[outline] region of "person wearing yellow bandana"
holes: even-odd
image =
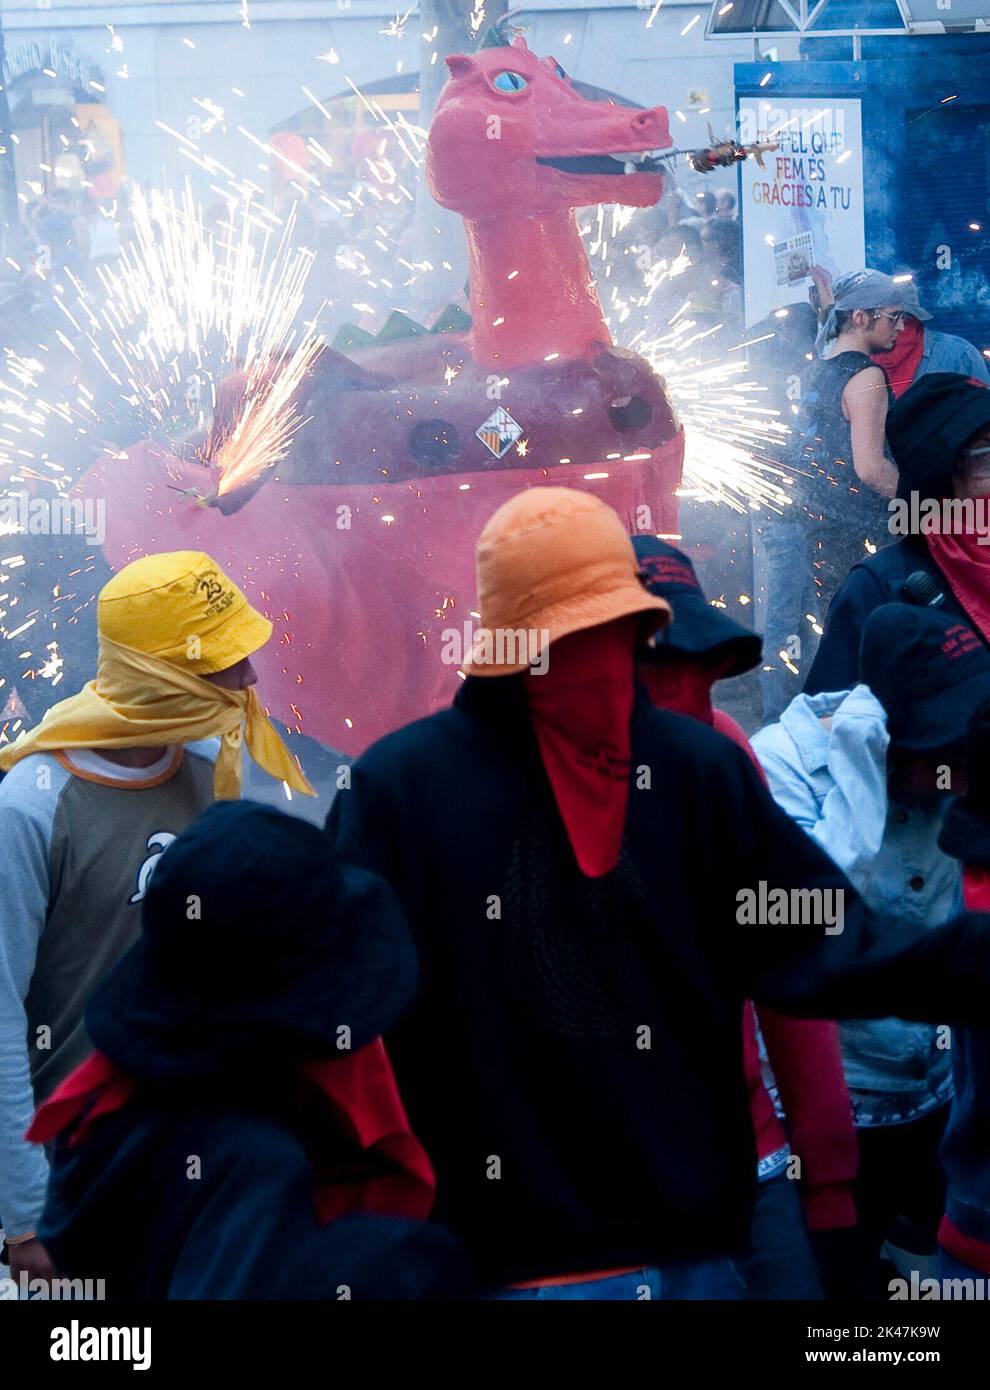
[[[97,613],[99,651],[96,678],[49,710],[40,723],[0,749],[0,950],[0,1217],[12,1274],[44,1279],[53,1273],[46,1251],[33,1236],[48,1179],[45,1155],[22,1138],[34,1109],[91,1050],[83,1025],[83,1010],[92,989],[139,934],[141,904],[160,853],[214,801],[240,797],[243,744],[259,767],[297,792],[315,793],[259,704],[250,657],[269,640],[273,628],[208,554],[186,551],[147,556],[123,568],[100,592]]]

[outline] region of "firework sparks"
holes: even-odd
[[[649,260],[642,270],[642,292],[624,299],[614,289],[604,308],[615,340],[645,357],[665,382],[685,432],[685,455],[681,496],[724,505],[737,512],[765,508],[781,513],[791,504],[791,476],[773,460],[790,431],[775,411],[764,404],[762,389],[751,379],[742,349],[751,344],[741,340],[720,360],[711,360],[711,342],[722,325],[701,329],[692,318],[690,299],[685,299],[659,329],[655,326],[654,297],[661,286],[671,286],[692,264],[684,247],[672,262]],[[584,230],[590,238],[589,254],[605,263],[600,275],[607,276],[610,240],[629,225],[632,215],[612,216],[611,230],[606,225],[605,210],[599,207],[596,224]]]
[[[202,458],[217,473],[217,493],[223,495],[279,462],[302,421],[295,405],[296,394],[324,344],[312,323],[299,330],[297,322],[314,254],[292,246],[293,214],[281,226],[248,199],[228,198],[226,217],[215,232],[205,229],[202,211],[187,185],[181,195],[136,192],[132,209],[135,241],[113,268],[100,270],[102,295],[96,298],[71,277],[75,296],[55,300],[73,331],[73,348],[87,347],[119,389],[122,400],[137,410],[152,431],[172,446],[191,427],[205,429],[220,377],[237,366],[245,382],[239,417],[225,430],[210,428]],[[25,403],[13,398],[9,412],[22,417]],[[12,442],[0,431],[0,449]],[[0,393],[0,416],[9,397]],[[23,375],[31,364],[19,363]]]
[[[219,447],[214,461],[219,477],[217,496],[223,496],[252,481],[286,457],[294,433],[306,422],[296,409],[294,398],[323,347],[322,340],[308,337],[291,355],[287,363],[266,383],[249,383],[244,409],[234,429]]]
[[[384,29],[377,31],[382,35],[388,37],[404,37],[406,26],[413,12],[413,7],[409,7],[411,8],[401,15],[397,13],[394,19],[389,21]]]
[[[749,378],[747,364],[741,360],[706,362],[690,352],[692,325],[684,320],[675,330],[652,342],[640,343],[636,346],[666,382],[686,433],[682,495],[722,504],[740,513],[752,507],[766,507],[779,512],[791,504],[788,473],[767,456],[767,446],[778,445],[790,432],[773,411],[761,403],[757,385]]]

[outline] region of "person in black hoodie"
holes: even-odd
[[[890,602],[938,603],[942,610],[977,631],[990,646],[990,548],[977,533],[913,533],[903,534],[853,566],[831,602],[819,648],[803,689],[805,694],[852,689],[858,679],[860,645],[866,620],[875,609]],[[903,515],[911,522],[911,493],[918,495],[918,515],[925,526],[921,506],[927,500],[990,498],[990,391],[983,384],[953,373],[931,373],[920,378],[892,407],[887,417],[887,438],[898,473],[897,503],[891,503],[893,524]]]
[[[108,1299],[400,1299],[462,1295],[472,1287],[460,1247],[449,1233],[426,1223],[434,1192],[431,1163],[407,1123],[380,1034],[395,1023],[416,988],[416,954],[394,894],[379,878],[329,858],[319,829],[254,802],[225,802],[214,805],[161,855],[143,907],[143,936],[91,996],[85,1023],[97,1050],[40,1108],[28,1137],[54,1145],[49,1191],[38,1233],[63,1276],[104,1280]]]
[[[599,499],[571,488],[531,488],[495,512],[477,543],[481,626],[454,706],[389,735],[361,755],[331,811],[326,829],[337,854],[383,875],[397,890],[419,948],[422,985],[409,1011],[387,1039],[411,1119],[437,1166],[437,1217],[462,1238],[485,1283],[531,1286],[512,1293],[532,1297],[702,1297],[729,1291],[723,1261],[744,1246],[754,1197],[755,1149],[744,1076],[740,1022],[744,998],[807,1017],[902,1015],[934,1022],[986,1021],[990,978],[990,917],[965,915],[935,931],[910,928],[870,912],[826,854],[776,806],[745,753],[699,721],[654,708],[633,677],[636,648],[669,617],[667,604],[639,589],[635,555],[618,516]],[[828,930],[815,904],[838,906],[842,920]]]

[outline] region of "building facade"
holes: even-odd
[[[86,106],[78,125],[102,140],[103,163],[141,183],[160,184],[189,174],[202,194],[211,180],[191,157],[195,150],[207,153],[238,175],[263,183],[269,157],[256,145],[313,97],[322,102],[363,84],[420,69],[424,26],[417,11],[377,0],[231,0],[222,3],[149,0],[133,4],[95,4],[85,0],[5,0],[6,76],[18,145],[18,177],[34,176],[31,166],[61,158],[69,169],[59,113]],[[732,132],[734,116],[732,70],[734,61],[753,57],[752,40],[705,42],[706,6],[666,0],[657,8],[645,0],[596,0],[536,0],[519,18],[534,49],[553,54],[572,75],[642,105],[668,105],[676,144],[691,147],[704,143],[709,120],[721,136]],[[797,56],[785,50],[777,41],[775,57]]]

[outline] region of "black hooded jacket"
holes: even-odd
[[[579,871],[546,776],[519,677],[467,679],[452,708],[386,737],[359,758],[326,826],[342,858],[371,868],[393,884],[419,947],[421,985],[411,1007],[386,1039],[411,1122],[430,1154],[437,1174],[437,1218],[461,1236],[488,1279],[507,1282],[726,1254],[744,1243],[753,1194],[754,1142],[742,1061],[742,1011],[745,998],[808,1017],[881,1017],[896,1013],[930,1022],[985,1020],[990,973],[990,919],[970,915],[936,930],[916,929],[871,913],[827,855],[773,802],[743,750],[695,720],[654,708],[641,690],[632,715],[629,801],[619,864],[599,879]],[[792,888],[840,894],[843,929],[832,935],[790,896]],[[745,915],[761,885],[788,893],[791,925]]]
[[[822,638],[803,688],[806,694],[849,690],[860,681],[860,652],[863,630],[870,615],[883,604],[906,601],[904,585],[911,575],[921,572],[931,577],[944,596],[939,611],[970,627],[982,637],[980,630],[963,608],[931,554],[923,536],[909,535],[889,544],[853,566],[831,602]]]
[[[75,1150],[60,1140],[54,1153],[47,1201],[38,1233],[60,1271],[68,1277],[104,1279],[107,1299],[397,1300],[463,1296],[471,1283],[458,1242],[446,1231],[429,1223],[364,1214],[347,1215],[325,1226],[317,1226],[313,1211],[314,1172],[306,1141],[288,1113],[254,1095],[235,1096],[216,1079],[199,1087],[150,1093],[96,1122],[87,1140]]]

